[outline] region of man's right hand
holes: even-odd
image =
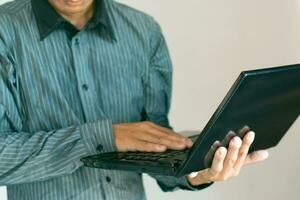
[[[139,122],[137,123],[117,124],[113,125],[114,132],[115,136],[115,140],[118,151],[122,152],[133,151],[156,152],[163,152],[168,149],[179,150],[192,147],[192,142],[190,139],[183,136],[169,129],[156,125],[151,122]]]

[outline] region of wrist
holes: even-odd
[[[187,175],[187,179],[190,185],[193,186],[198,186],[204,184],[209,184],[213,182],[211,180],[207,180],[203,175],[203,173],[199,172],[192,172],[191,174]]]

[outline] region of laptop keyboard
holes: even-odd
[[[175,151],[177,150],[172,150],[162,153],[153,153],[135,152],[131,152],[121,155],[119,155],[119,159],[126,160],[132,160],[137,161],[135,160],[148,161],[159,161],[159,160],[173,157],[182,155],[187,153],[189,149],[185,149],[187,150]]]
[[[165,152],[160,153],[150,152],[132,152],[120,153],[115,157],[118,159],[129,161],[157,161],[168,158],[180,156],[185,154],[191,149],[186,149],[184,150],[168,150]],[[198,135],[194,135],[194,136],[189,137],[193,142],[197,139]]]

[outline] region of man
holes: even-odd
[[[192,147],[192,141],[174,132],[170,128],[167,116],[170,104],[172,68],[166,45],[159,26],[152,18],[140,12],[110,0],[17,0],[0,7],[0,144],[0,183],[7,186],[9,200],[18,199],[27,200],[58,199],[146,199],[140,174],[131,172],[94,169],[84,167],[79,159],[87,155],[111,151],[146,151],[161,152],[167,149],[182,149]],[[237,137],[233,138],[228,149],[221,147],[216,152],[212,167],[196,174],[180,178],[173,178],[161,176],[154,176],[163,190],[168,191],[176,188],[199,190],[209,186],[212,182],[225,180],[238,174],[243,165],[263,160],[268,156],[266,151],[255,152],[247,157],[248,149],[254,139],[254,133],[250,131],[242,141]]]

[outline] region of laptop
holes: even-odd
[[[293,65],[246,71],[241,72],[239,76],[202,131],[202,132],[191,137],[194,142],[193,148],[182,150],[168,150],[162,153],[146,152],[111,152],[88,156],[81,159],[85,166],[96,168],[133,171],[139,173],[145,173],[178,177],[210,167],[213,157],[211,150],[212,144],[217,140],[222,141],[222,146],[228,147],[228,138],[232,137],[229,133],[233,131],[242,138],[245,133],[251,129],[256,133],[254,141],[248,153],[250,153],[256,150],[265,149],[276,146],[281,139],[298,117],[300,112],[300,64]]]

